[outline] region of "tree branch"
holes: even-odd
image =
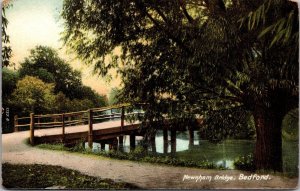
[[[135,0],[136,4],[139,10],[149,18],[153,23],[154,24],[158,27],[158,29],[165,33],[169,38],[175,42],[185,51],[189,54],[193,53],[192,52],[182,41],[172,34],[168,27],[166,28],[162,27],[157,20],[154,19],[148,11],[147,11],[145,6],[141,1],[137,0]],[[168,25],[168,21],[167,19],[162,12],[158,9],[159,10],[158,14],[163,18],[164,22]]]
[[[194,24],[194,20],[189,14],[186,9],[186,5],[185,0],[178,0],[178,2],[183,12],[185,17],[186,17],[189,22],[189,23]]]

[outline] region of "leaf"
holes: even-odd
[[[276,42],[277,44],[282,37],[283,37],[284,33],[284,31],[281,31],[277,34],[276,34],[270,45],[271,48]]]
[[[248,20],[249,18],[248,25],[248,29],[251,30],[251,21],[253,12],[250,12],[248,15]]]
[[[259,34],[258,38],[260,39],[261,38],[273,29],[273,25],[270,26],[266,28]]]

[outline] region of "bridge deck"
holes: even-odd
[[[65,144],[74,144],[81,140],[89,141],[88,140],[89,135],[88,130],[88,124],[84,125],[70,126],[65,127],[65,135],[62,134],[62,128],[40,129],[36,129],[34,132],[34,138],[38,144],[41,143],[45,143],[62,142]],[[93,123],[93,129],[92,136],[94,141],[101,141],[110,139],[118,137],[126,134],[130,134],[134,132],[138,129],[140,125],[139,121],[132,122],[132,123],[124,121],[124,125],[121,129],[121,120],[113,120],[115,121],[110,121],[98,123]]]
[[[121,128],[121,120],[113,120],[115,121],[110,121],[98,123],[93,124],[93,131],[104,130],[104,129],[108,130],[112,129]],[[38,137],[56,135],[61,135],[62,133],[62,128],[60,127],[56,128],[44,129],[36,129],[35,132],[35,136]],[[86,124],[87,125],[83,125],[69,126],[65,127],[65,134],[70,134],[77,133],[88,132],[88,125]],[[137,121],[133,123],[125,122],[124,121],[124,126],[135,125],[139,124],[139,122]]]

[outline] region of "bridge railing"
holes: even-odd
[[[34,144],[34,129],[57,128],[62,128],[62,134],[64,138],[66,133],[65,127],[69,126],[84,125],[88,125],[88,139],[89,145],[92,144],[93,130],[93,124],[103,122],[108,120],[121,119],[121,125],[120,123],[121,130],[124,126],[125,117],[129,116],[136,115],[140,116],[144,112],[126,112],[126,107],[132,107],[128,104],[121,104],[123,105],[118,105],[107,107],[98,108],[94,108],[87,110],[83,111],[73,112],[57,114],[50,114],[36,115],[33,113],[30,114],[30,117],[22,117],[14,116],[14,130],[19,132],[20,128],[29,127],[30,133],[30,143]],[[145,105],[143,104],[136,104],[139,105]]]

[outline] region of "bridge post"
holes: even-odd
[[[193,129],[189,129],[189,147],[195,146],[194,145],[194,133]]]
[[[176,130],[173,130],[172,128],[171,133],[171,154],[175,154],[176,152]]]
[[[63,143],[65,140],[65,117],[64,112],[61,116],[62,124],[62,129]]]
[[[155,135],[156,134],[150,136],[151,148],[151,149],[153,153],[156,153],[156,146],[155,139]]]
[[[39,124],[37,128],[40,129],[41,129],[40,124],[40,117],[37,118],[38,120],[37,124],[38,123]]]
[[[118,139],[117,138],[113,138],[112,143],[112,149],[115,151],[117,151],[118,147]]]
[[[110,111],[111,113],[110,112],[111,116],[110,120],[113,120],[114,118],[113,110],[112,107]]]
[[[79,121],[83,124],[84,124],[83,119],[83,114],[80,114],[79,117]]]
[[[122,106],[121,109],[121,131],[123,131],[124,127],[124,123],[125,115],[124,106]]]
[[[15,115],[14,118],[14,132],[18,132],[18,115]]]
[[[101,151],[105,151],[105,143],[103,142],[99,143],[101,144]]]
[[[89,126],[88,135],[88,142],[89,148],[91,148],[92,150],[93,146],[93,113],[92,109],[89,109],[88,112],[88,128]]]
[[[30,144],[33,145],[34,145],[34,113],[30,113]]]
[[[135,146],[136,138],[134,133],[130,135],[130,149],[132,152],[135,148]]]
[[[119,143],[119,150],[122,151],[123,151],[124,147],[123,146],[123,142],[124,138],[123,140],[124,137],[123,136],[119,136],[119,141],[118,139]]]
[[[163,138],[164,150],[164,154],[167,154],[168,150],[168,131],[166,127],[164,127],[163,132]]]

